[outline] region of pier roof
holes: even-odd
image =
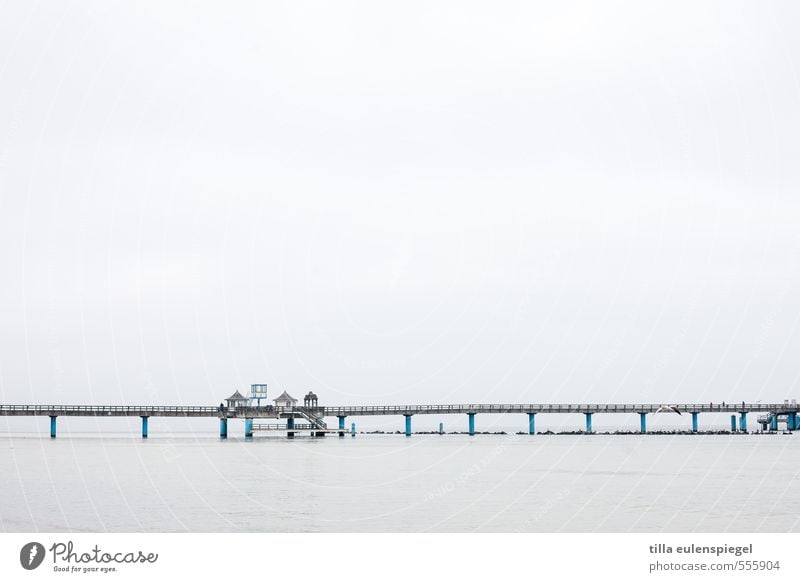
[[[249,400],[241,394],[237,389],[231,396],[226,399],[228,401],[244,401]]]
[[[292,403],[296,403],[297,399],[288,394],[285,390],[281,395],[274,399],[275,402],[282,401],[291,401]]]

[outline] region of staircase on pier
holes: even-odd
[[[294,411],[307,420],[314,427],[326,430],[327,426],[322,415],[317,409],[306,407],[295,407]]]

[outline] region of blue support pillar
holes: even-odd
[[[287,420],[287,429],[293,429],[294,427],[294,418],[290,416]],[[292,438],[295,436],[295,432],[287,431],[287,436],[288,438]]]
[[[56,416],[50,416],[50,437],[52,438],[56,438]]]
[[[794,431],[797,427],[797,412],[789,412],[787,416],[787,430]]]
[[[351,423],[351,436],[354,437],[356,436],[356,425],[353,421],[353,423]]]
[[[739,423],[739,427],[740,431],[745,432],[747,432],[746,412],[741,412],[740,415]]]
[[[440,422],[439,425],[439,435],[444,434],[444,423]]]
[[[697,412],[693,412],[691,413],[692,417],[692,432],[694,433],[698,432],[698,417],[699,413]]]
[[[339,416],[338,419],[339,437],[343,437],[345,433],[345,423],[346,417],[344,416]]]
[[[778,418],[776,414],[771,415],[770,426],[770,430],[775,431],[779,430],[778,429]]]
[[[404,415],[405,417],[405,435],[407,436],[411,436],[412,432],[411,423],[411,416],[413,415]]]
[[[220,438],[227,438],[227,418],[220,418],[220,432],[219,434]]]
[[[253,419],[245,419],[245,438],[249,438],[253,436]]]
[[[592,432],[592,417],[593,413],[587,413],[584,413],[586,418],[586,430],[587,434]]]
[[[148,418],[147,416],[143,416],[141,417],[142,423],[142,438],[148,438]]]
[[[468,420],[469,434],[474,436],[475,432],[475,413],[468,413]]]
[[[529,419],[529,435],[534,435],[535,433],[535,419],[536,413],[528,413]]]
[[[731,415],[730,420],[731,418],[731,432],[736,432],[737,428],[736,417],[735,415]]]
[[[647,432],[646,423],[646,419],[647,413],[641,412],[643,413],[639,413],[640,417],[640,431],[641,433],[645,433]]]

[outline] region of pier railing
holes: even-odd
[[[80,405],[0,405],[0,415],[11,416],[35,416],[42,415],[65,416],[186,416],[209,417],[222,415],[220,407],[210,406],[102,406]]]
[[[325,428],[324,417],[433,414],[520,413],[654,413],[660,409],[665,410],[664,405],[659,403],[643,404],[622,403],[618,404],[473,404],[357,406],[299,407],[249,406],[235,407],[213,406],[118,406],[64,405],[47,404],[39,405],[0,405],[0,416],[140,416],[211,417],[234,418],[283,418],[301,416],[319,428]],[[742,413],[757,412],[775,414],[800,411],[796,403],[726,403],[685,403],[673,405],[681,413],[725,412]]]
[[[277,430],[290,432],[294,430],[298,431],[303,430],[317,430],[322,428],[309,423],[295,423],[293,427],[289,427],[284,423],[254,423],[252,427],[254,431],[262,431]]]
[[[474,413],[653,413],[666,405],[659,403],[649,404],[459,404],[435,405],[355,406],[324,407],[324,416],[392,415]],[[727,403],[709,403],[679,404],[675,405],[681,413],[702,412],[781,412],[798,410],[797,404],[777,403]]]
[[[232,415],[241,417],[249,415],[256,416],[260,413],[270,413],[264,416],[286,417],[292,414],[304,416],[308,421],[314,418],[360,416],[432,414],[523,413],[533,414],[545,413],[654,413],[660,410],[667,413],[673,413],[670,407],[675,406],[682,414],[714,412],[721,413],[746,413],[755,412],[784,414],[790,412],[800,412],[800,407],[795,403],[773,403],[721,402],[719,403],[684,403],[678,404],[660,403],[578,404],[476,404],[443,404],[362,406],[288,407],[241,408],[229,411]]]

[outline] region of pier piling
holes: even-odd
[[[56,416],[50,416],[50,437],[52,438],[56,438]]]
[[[406,437],[411,436],[412,431],[411,418],[412,415],[404,415],[405,419],[405,433]]]
[[[287,420],[287,429],[293,429],[295,425],[294,422],[294,418],[290,416]],[[288,438],[292,438],[296,435],[294,432],[287,432],[287,436]]]
[[[355,437],[356,435],[356,425],[353,421],[353,423],[351,423],[351,437]]]
[[[645,433],[647,432],[646,423],[646,419],[647,413],[639,413],[640,417],[640,431],[641,433]]]
[[[469,434],[474,437],[475,431],[475,413],[468,413],[468,420]]]
[[[736,432],[737,428],[736,420],[736,416],[735,415],[731,415],[730,419],[731,421],[731,432]]]
[[[220,438],[227,438],[227,425],[228,423],[227,418],[220,418],[220,422],[219,433]]]
[[[741,432],[747,432],[747,424],[746,419],[747,415],[745,412],[741,412],[740,415],[739,424],[739,428]]]
[[[439,435],[444,434],[444,423],[440,422],[439,425]]]
[[[535,433],[535,419],[536,413],[528,413],[529,421],[529,435],[534,435]]]
[[[586,433],[591,433],[592,431],[592,417],[593,413],[589,412],[585,412],[587,413],[584,413],[586,418]]]
[[[344,437],[345,431],[345,423],[346,417],[344,416],[339,416],[338,419],[338,427],[340,431],[339,434],[340,437]]]
[[[150,417],[144,416],[141,417],[142,423],[142,438],[148,438],[148,418]]]
[[[697,434],[698,430],[698,417],[699,413],[697,412],[693,412],[691,413],[692,417],[692,432]]]
[[[249,418],[245,419],[245,438],[251,438],[253,435],[253,419]]]

